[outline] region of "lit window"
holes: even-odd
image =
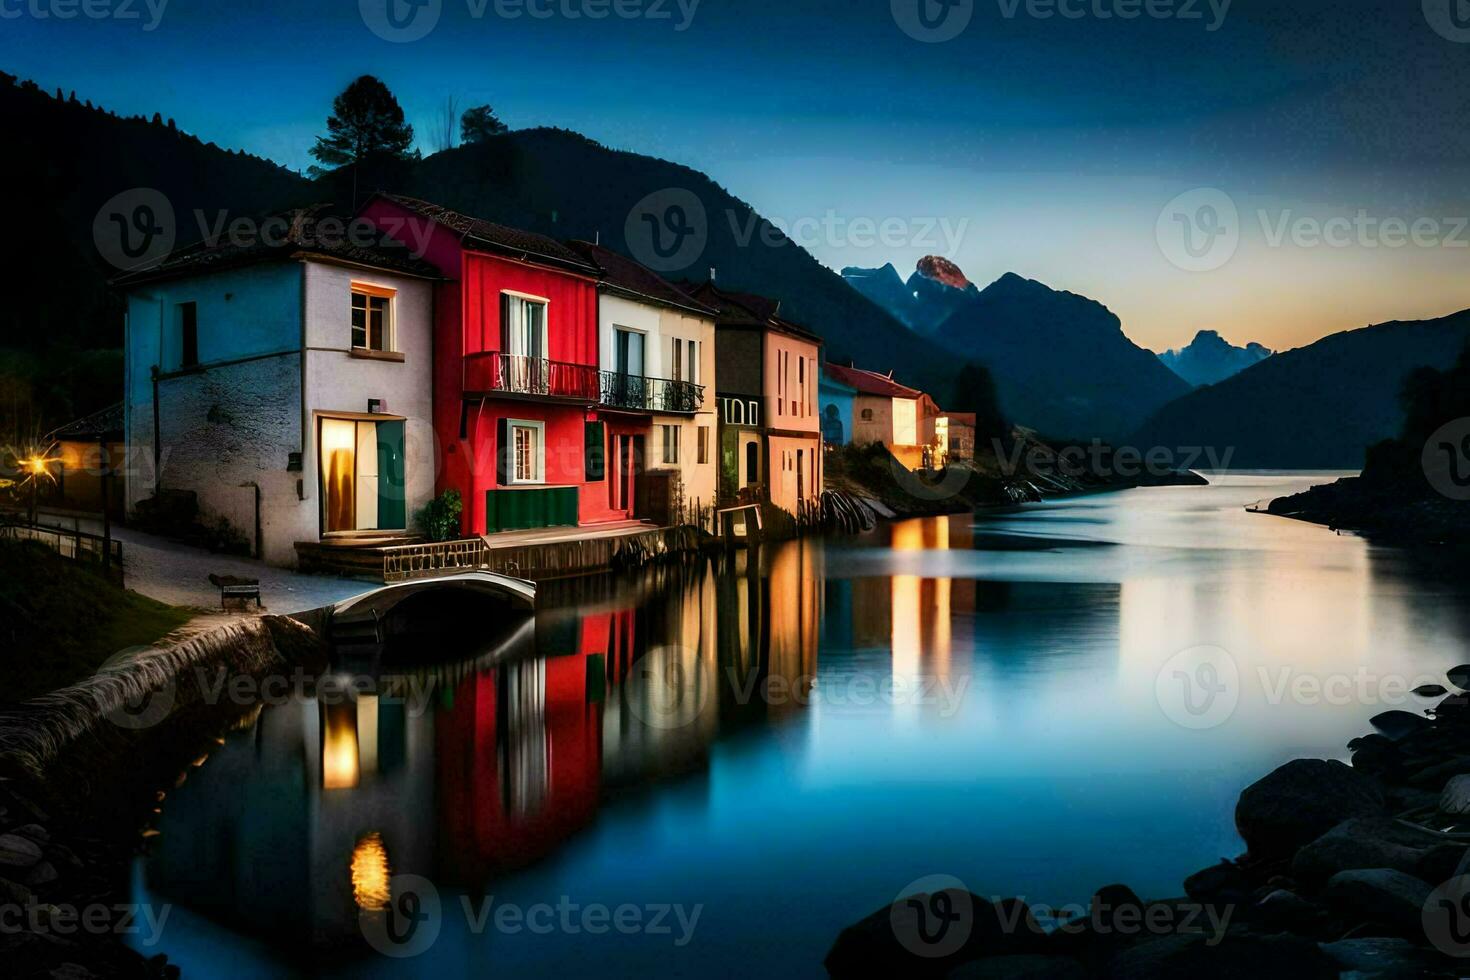
[[[392,333],[392,290],[354,284],[352,291],[351,321],[352,335],[351,341],[353,349],[387,352],[393,350]]]
[[[540,299],[503,292],[502,297],[502,353],[514,356],[541,359],[547,358],[547,301]]]
[[[511,483],[544,483],[544,449],[543,445],[544,423],[513,421],[509,423],[512,465]]]

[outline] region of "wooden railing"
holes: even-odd
[[[416,578],[431,577],[456,570],[470,570],[485,567],[487,560],[486,546],[481,538],[397,546],[383,549],[383,576],[385,583],[404,581]]]

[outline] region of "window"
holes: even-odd
[[[671,342],[672,346],[672,371],[671,380],[678,381],[686,380],[682,370],[684,341],[679,338],[673,338]]]
[[[665,464],[679,464],[680,434],[680,425],[661,425],[663,439],[662,444],[663,448],[662,459]]]
[[[502,352],[513,356],[542,359],[547,358],[547,310],[548,302],[544,299],[502,292]]]
[[[392,326],[392,303],[393,291],[384,288],[354,283],[352,287],[351,325],[352,329],[351,345],[353,349],[386,352],[393,351]]]
[[[686,345],[687,359],[686,381],[697,384],[699,380],[699,345],[697,341],[688,341]]]
[[[706,465],[709,461],[709,441],[710,427],[706,425],[700,425],[697,431],[697,463]]]
[[[180,368],[186,368],[199,364],[197,318],[197,304],[193,302],[179,303],[177,308],[180,339]]]
[[[807,415],[806,410],[807,401],[806,394],[806,358],[798,358],[798,380],[800,396],[800,410],[796,413],[803,416]]]
[[[873,409],[863,409],[861,412],[861,417],[863,421],[872,421],[874,417]]]
[[[514,484],[544,483],[544,422],[511,420],[508,423],[511,465],[510,482]]]

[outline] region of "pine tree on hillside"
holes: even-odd
[[[365,74],[354,81],[334,99],[332,112],[327,121],[327,134],[319,137],[309,152],[325,166],[310,168],[314,175],[361,162],[370,158],[411,159],[414,135],[412,126],[407,123],[401,106],[386,86],[377,78]]]
[[[481,143],[492,137],[508,132],[508,126],[496,116],[491,106],[481,105],[466,110],[461,117],[461,141],[466,144]]]

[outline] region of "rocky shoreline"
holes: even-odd
[[[1374,731],[1350,742],[1351,763],[1310,759],[1292,760],[1242,791],[1234,819],[1248,850],[1239,858],[1197,871],[1182,882],[1183,896],[1145,902],[1124,885],[1100,887],[1087,906],[1064,916],[1029,909],[1021,899],[995,900],[954,888],[905,896],[842,931],[824,961],[833,978],[881,975],[968,978],[1338,977],[1464,977],[1470,959],[1470,693],[1470,664],[1447,671],[1449,686],[1431,685],[1414,693],[1441,700],[1423,715],[1395,709],[1372,718]]]
[[[131,894],[130,865],[157,832],[151,826],[161,813],[169,790],[220,743],[219,732],[249,706],[223,712],[206,698],[199,681],[201,674],[224,683],[324,661],[321,642],[309,628],[282,616],[243,620],[111,663],[87,680],[0,713],[0,973],[7,977],[89,980],[93,978],[169,979],[180,975],[164,954],[145,955],[133,948],[160,934],[168,907],[136,905]]]
[[[1362,477],[1348,477],[1332,483],[1313,487],[1301,493],[1272,500],[1265,511],[1269,514],[1303,520],[1337,530],[1352,531],[1380,543],[1399,545],[1450,545],[1463,547],[1470,544],[1470,505],[1438,494],[1426,493],[1423,486],[1415,482],[1389,482]]]

